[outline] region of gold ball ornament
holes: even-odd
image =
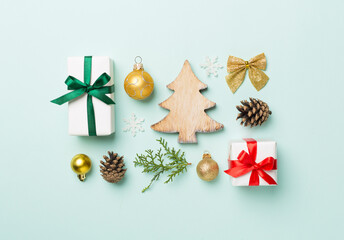
[[[196,169],[197,171],[198,176],[203,180],[206,181],[211,181],[215,179],[218,175],[219,171],[219,168],[217,162],[212,159],[210,154],[208,153],[204,153],[203,155],[203,159],[199,162]]]
[[[91,160],[87,155],[83,154],[78,154],[74,156],[71,161],[71,167],[73,171],[77,174],[80,181],[84,181],[86,178],[86,172],[87,174],[90,170],[92,165]]]
[[[150,96],[153,91],[154,87],[154,82],[152,78],[149,73],[145,72],[143,66],[141,57],[137,56],[135,59],[135,63],[133,69],[133,71],[126,76],[124,83],[124,88],[127,94],[132,98],[136,100],[142,100]],[[137,62],[137,59],[139,59],[139,62]]]

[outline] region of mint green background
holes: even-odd
[[[0,240],[33,239],[224,239],[341,239],[343,219],[343,121],[343,41],[343,1],[298,0],[282,1],[187,0],[75,1],[27,1],[1,0],[0,5],[0,77],[1,81],[0,154]],[[116,135],[108,137],[72,137],[67,134],[67,106],[51,105],[50,100],[66,92],[64,81],[67,75],[67,56],[102,55],[110,56],[115,61],[116,109]],[[168,112],[157,105],[172,94],[165,86],[176,78],[185,59],[189,60],[195,73],[209,88],[202,94],[217,104],[216,108],[208,111],[209,116],[226,125],[223,131],[210,134],[198,134],[198,144],[177,144],[177,135],[154,132],[148,127],[163,118]],[[251,137],[276,140],[278,144],[279,187],[233,188],[228,177],[222,171],[227,168],[228,144],[230,140]],[[168,185],[163,184],[163,178],[144,194],[140,192],[152,176],[141,174],[142,169],[132,166],[135,154],[158,146],[154,139],[164,137],[170,145],[185,150],[188,161],[193,163],[187,172]],[[247,78],[234,96],[230,91],[224,79],[226,72],[224,67],[217,78],[208,78],[199,66],[206,56],[219,56],[219,62],[225,65],[229,55],[248,59],[262,52],[266,53],[268,65],[266,72],[270,79],[266,87],[258,93]],[[124,77],[132,70],[133,58],[137,55],[142,56],[145,68],[155,80],[156,86],[152,99],[142,102],[131,100],[123,90]],[[251,129],[242,127],[235,120],[237,103],[249,97],[257,97],[266,100],[274,114],[262,127]],[[113,150],[125,156],[127,171],[124,181],[117,185],[108,184],[100,177],[98,163],[106,150]],[[215,182],[208,183],[200,180],[195,170],[204,150],[208,150],[219,164],[221,172]],[[93,160],[93,168],[86,182],[80,183],[68,164],[76,153],[87,153]],[[124,126],[123,118],[129,118],[132,112],[146,119],[144,132],[134,137],[122,131]]]

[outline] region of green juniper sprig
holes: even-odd
[[[169,172],[168,179],[163,183],[168,183],[173,181],[175,177],[182,173],[187,171],[187,166],[192,164],[186,161],[184,152],[181,153],[181,150],[176,151],[174,148],[170,148],[167,143],[164,139],[160,138],[160,139],[155,140],[159,142],[162,147],[155,153],[152,149],[145,150],[146,155],[142,154],[141,155],[137,154],[134,163],[135,167],[138,166],[144,167],[142,173],[154,173],[154,177],[151,180],[149,185],[142,190],[143,193],[151,186],[153,182],[158,180],[163,173]],[[168,163],[164,163],[165,157],[171,161]]]

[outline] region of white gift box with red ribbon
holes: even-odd
[[[273,186],[277,185],[277,145],[275,141],[258,140],[250,139],[245,139],[241,141],[234,141],[230,143],[230,150],[228,162],[229,164],[229,169],[224,172],[232,177],[232,186]]]

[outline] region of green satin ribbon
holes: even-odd
[[[88,94],[87,99],[87,108],[88,124],[88,128],[89,136],[96,136],[96,128],[94,108],[93,106],[92,97],[96,98],[108,105],[115,104],[113,100],[104,94],[114,93],[114,85],[108,86],[103,86],[110,81],[111,77],[105,72],[95,81],[93,85],[90,85],[91,78],[92,60],[92,56],[84,56],[84,83],[72,76],[68,76],[65,82],[69,90],[75,90],[73,91],[51,101],[51,102],[56,104],[61,105],[80,96],[84,94]]]

